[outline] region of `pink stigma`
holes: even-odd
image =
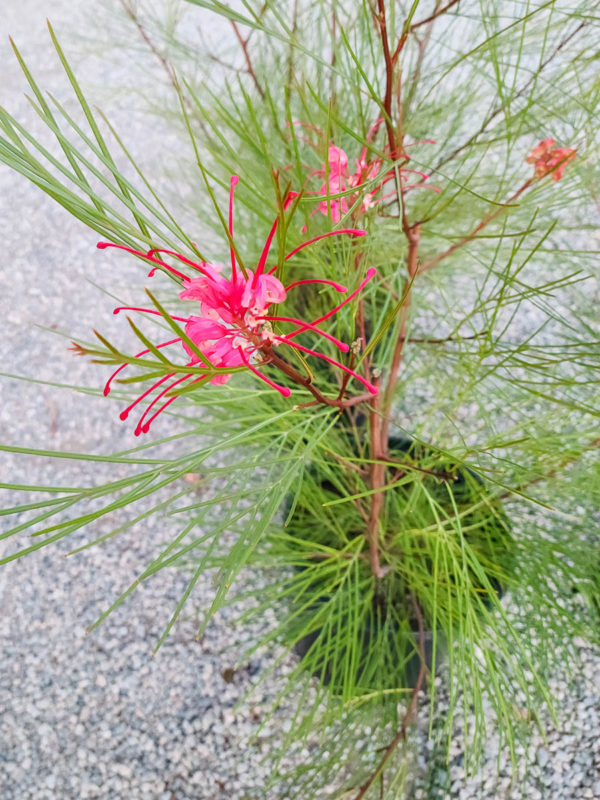
[[[159,386],[163,384],[167,380],[172,377],[176,373],[170,373],[157,381],[148,389],[144,392],[125,409],[120,414],[120,419],[124,421],[127,419],[130,412],[134,407]],[[162,393],[157,396],[157,400],[162,394]]]
[[[353,300],[362,290],[367,283],[373,278],[377,271],[375,268],[372,267],[367,270],[365,278],[354,291],[337,306],[332,309],[326,314],[312,322],[311,325],[316,325],[336,314],[339,310]],[[288,335],[288,339],[296,335],[299,331],[293,332]]]

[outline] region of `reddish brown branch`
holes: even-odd
[[[403,298],[399,319],[399,332],[393,355],[387,383],[384,394],[382,411],[384,419],[382,427],[382,445],[387,451],[387,446],[389,426],[389,415],[397,381],[399,370],[403,355],[404,345],[407,339],[407,332],[410,309],[412,284],[419,270],[418,259],[418,251],[421,227],[418,223],[410,227],[403,206],[403,229],[407,239],[409,248],[407,258],[407,269],[408,275],[405,281],[403,291]]]
[[[338,396],[338,400],[342,399],[344,395],[349,381],[351,376],[347,371],[343,376],[341,381],[340,390]],[[354,349],[351,350],[349,365],[348,363],[349,369],[353,369],[355,361],[356,354]]]
[[[302,386],[312,393],[315,398],[315,402],[299,405],[298,407],[307,407],[317,404],[321,404],[342,409],[348,408],[360,403],[373,399],[373,395],[369,392],[344,400],[340,398],[330,398],[322,394],[312,382],[310,378],[302,374],[270,349],[264,349],[265,363],[269,363],[275,366],[283,372],[295,383]]]
[[[506,205],[498,207],[495,211],[483,218],[479,224],[467,235],[462,238],[456,243],[440,254],[424,262],[418,267],[417,274],[420,274],[432,268],[438,264],[456,251],[475,239],[478,233],[505,211],[507,210],[507,206],[514,202],[520,195],[534,183],[535,178],[529,178],[509,199]]]
[[[158,59],[174,87],[179,94],[180,90],[175,71],[172,65],[160,51],[153,41],[141,22],[129,0],[119,0],[120,3],[126,14],[135,26],[139,34],[154,56]]]
[[[264,101],[265,97],[265,92],[258,79],[254,70],[248,47],[249,38],[245,39],[242,37],[236,22],[231,19],[231,24],[242,49],[246,63],[247,71],[252,79],[257,90]]]
[[[432,22],[440,16],[447,12],[451,8],[456,5],[461,1],[459,0],[450,0],[446,5],[440,8],[435,11],[428,17],[415,23],[410,26],[410,30],[411,32],[424,25]]]
[[[395,161],[397,157],[396,137],[393,126],[392,119],[392,100],[394,69],[394,65],[401,49],[400,42],[393,57],[390,51],[387,27],[385,4],[385,0],[378,0],[378,13],[377,18],[382,44],[385,64],[386,80],[385,95],[383,101],[383,106],[385,113],[385,123],[390,150],[390,158]]]
[[[366,535],[368,541],[372,573],[377,578],[383,577],[386,571],[382,569],[380,561],[379,519],[384,503],[383,490],[386,470],[385,465],[377,462],[387,455],[388,445],[388,423],[385,417],[388,404],[389,382],[383,400],[383,416],[381,412],[381,399],[378,395],[370,413],[371,458],[375,460],[371,467],[371,487],[373,491],[371,499],[371,510]],[[390,51],[386,17],[385,0],[378,0],[378,12],[376,19],[381,39],[385,65],[385,94],[383,100],[384,117],[391,159],[396,160],[398,151],[396,133],[394,129],[392,117],[392,98],[394,79],[394,68],[408,33],[408,29],[405,30],[393,54]],[[407,308],[410,301],[410,295],[408,291],[404,295],[404,302],[400,313],[408,314]],[[403,224],[405,232],[411,231],[402,204]],[[409,238],[409,261],[416,263],[416,249],[413,257]],[[406,324],[401,323],[401,335],[406,338]],[[414,237],[418,244],[419,232],[418,228]],[[399,193],[401,199],[401,185]]]

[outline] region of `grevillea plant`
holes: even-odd
[[[95,362],[97,392],[106,396],[106,437],[131,435],[126,451],[102,457],[120,471],[115,481],[52,489],[48,500],[12,499],[2,514],[27,514],[1,534],[15,546],[1,557],[4,564],[83,530],[86,547],[145,528],[150,517],[161,514],[155,554],[91,627],[95,628],[156,572],[173,566],[189,575],[188,587],[165,624],[161,645],[186,605],[201,616],[200,637],[222,607],[256,634],[252,646],[235,648],[239,665],[261,650],[264,668],[257,685],[272,687],[270,721],[282,734],[268,744],[273,778],[264,789],[265,798],[391,798],[437,796],[429,779],[444,772],[450,741],[462,736],[466,766],[475,770],[491,728],[499,733],[500,759],[511,760],[514,775],[527,766],[517,741],[553,719],[550,677],[576,663],[576,641],[598,642],[598,537],[591,522],[600,496],[598,413],[597,244],[590,229],[598,208],[598,89],[591,56],[598,31],[597,17],[583,0],[566,7],[458,0],[442,3],[244,2],[242,11],[215,0],[190,0],[180,8],[186,22],[203,6],[232,26],[232,53],[189,48],[189,26],[167,28],[129,0],[119,0],[115,39],[126,29],[149,51],[173,96],[172,108],[156,100],[157,125],[169,125],[182,144],[169,165],[169,187],[160,193],[104,115],[94,111],[52,29],[51,38],[81,111],[79,115],[42,91],[15,44],[14,50],[54,149],[4,109],[0,115],[0,160],[35,183],[90,228],[90,270],[137,260],[147,271],[130,291],[142,298],[113,309],[130,324],[98,332],[94,344],[77,337],[71,349]],[[194,607],[194,589],[202,581],[215,596],[209,608]],[[15,492],[44,491],[44,486],[4,484]],[[413,754],[430,737],[427,766]],[[32,455],[70,457],[41,447]],[[118,399],[121,422],[107,404]],[[137,423],[118,428],[134,412]]]

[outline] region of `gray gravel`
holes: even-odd
[[[276,718],[255,745],[247,744],[270,700],[260,696],[252,708],[233,709],[269,656],[263,654],[231,676],[227,671],[235,662],[236,642],[242,645],[247,632],[233,629],[224,616],[211,625],[200,643],[195,640],[198,617],[211,598],[211,585],[200,582],[181,622],[155,658],[150,653],[186,583],[185,574],[163,571],[90,636],[84,631],[131,580],[168,534],[165,522],[155,518],[149,524],[69,559],[61,543],[0,570],[0,635],[2,666],[0,673],[0,800],[66,800],[82,798],[145,800],[208,800],[264,797],[263,778],[268,771],[269,742],[284,718]],[[65,351],[65,341],[33,327],[33,323],[83,333],[112,319],[109,307],[85,278],[98,278],[99,263],[94,250],[96,237],[23,180],[0,168],[0,220],[4,258],[0,281],[0,336],[3,342],[2,371],[96,387],[100,374]],[[417,790],[414,798],[479,798],[547,800],[600,800],[600,658],[581,643],[583,668],[570,687],[557,677],[554,687],[560,712],[558,725],[549,727],[546,741],[535,734],[528,756],[529,772],[511,785],[504,752],[497,764],[497,738],[491,734],[483,768],[476,778],[465,778],[459,740],[452,744],[450,769],[440,765],[435,783]],[[118,421],[115,404],[80,393],[4,379],[0,412],[0,441],[26,446],[105,452],[130,443],[131,431]],[[45,31],[44,19],[49,10],[59,31],[76,32],[88,3],[83,0],[5,0],[0,21],[0,57],[3,79],[1,102],[17,114],[25,111],[24,84],[7,45],[6,33],[15,35],[45,86],[63,86]],[[131,96],[107,96],[105,86],[125,84],[124,77],[148,83],[150,63],[136,76],[136,67],[111,56],[109,60],[90,54],[78,67],[88,85],[94,86],[114,121],[150,162],[164,163],[168,140],[132,110]],[[0,454],[0,479],[30,483],[96,482],[109,473],[102,465],[85,466]],[[126,262],[102,260],[102,278],[123,286],[138,273]],[[420,766],[433,757],[424,741]],[[92,533],[99,536],[110,528],[101,522]],[[95,12],[101,26],[103,12]]]

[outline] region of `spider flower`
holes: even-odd
[[[194,366],[194,372],[172,372],[160,378],[133,401],[120,415],[123,420],[144,400],[155,393],[139,419],[134,434],[147,433],[152,423],[178,396],[172,392],[206,380],[212,384],[224,384],[230,380],[234,371],[247,369],[285,397],[290,396],[290,389],[274,382],[258,368],[268,362],[273,348],[284,345],[321,359],[348,373],[375,395],[379,389],[350,368],[326,355],[298,343],[295,337],[300,333],[314,334],[332,343],[342,352],[350,350],[347,345],[318,327],[354,299],[377,272],[372,268],[367,271],[364,280],[344,300],[318,319],[309,322],[293,317],[270,313],[271,307],[285,302],[289,291],[304,284],[323,284],[345,294],[348,288],[332,280],[313,278],[296,281],[285,287],[275,274],[277,266],[267,270],[267,260],[280,218],[273,223],[255,270],[243,269],[237,264],[233,242],[233,193],[238,179],[234,175],[231,180],[229,212],[231,271],[227,278],[220,266],[202,262],[195,262],[176,252],[157,248],[144,253],[122,245],[105,242],[98,243],[98,248],[114,247],[134,254],[153,264],[150,276],[160,267],[181,281],[180,299],[195,302],[199,313],[186,316],[171,316],[174,321],[185,323],[185,337],[176,337],[153,346],[158,349],[179,345],[189,358],[187,366]],[[306,247],[321,239],[335,235],[363,236],[366,231],[355,229],[343,229],[322,234],[300,245],[285,256],[286,261]],[[191,277],[175,268],[161,258],[160,254],[170,255],[186,267],[195,270]],[[272,323],[289,322],[296,327],[288,334],[276,334]],[[160,312],[152,308],[118,307],[113,312],[136,311],[160,316]],[[125,362],[115,370],[105,385],[104,395],[110,392],[112,382],[129,365]],[[291,192],[284,205],[284,211],[297,195]],[[135,359],[142,358],[151,351],[146,349],[135,355]]]
[[[565,168],[576,156],[576,150],[572,148],[561,148],[555,147],[555,139],[549,138],[540,142],[525,159],[527,163],[534,164],[535,174],[537,178],[541,179],[551,174],[552,180],[557,181],[561,179]]]
[[[382,194],[385,184],[395,179],[395,171],[391,169],[385,170],[383,157],[368,158],[368,145],[362,147],[352,172],[349,163],[349,158],[342,148],[330,143],[328,149],[327,164],[322,163],[320,169],[312,170],[310,177],[320,178],[324,181],[317,193],[322,199],[314,213],[320,212],[327,217],[330,212],[333,223],[338,223],[341,219],[361,197],[360,188],[363,184],[375,181],[373,187],[363,193],[359,208],[363,214],[373,206],[385,200],[396,196],[396,190],[386,194]],[[424,183],[429,177],[426,173],[405,167],[400,167],[399,171],[402,181],[402,192],[412,189],[427,188],[439,193],[439,189]],[[367,134],[366,141],[371,142],[384,119],[380,117]],[[409,184],[412,174],[418,176],[420,182]],[[407,161],[411,158],[405,152],[403,156]],[[428,143],[436,143],[431,140],[422,140]]]

